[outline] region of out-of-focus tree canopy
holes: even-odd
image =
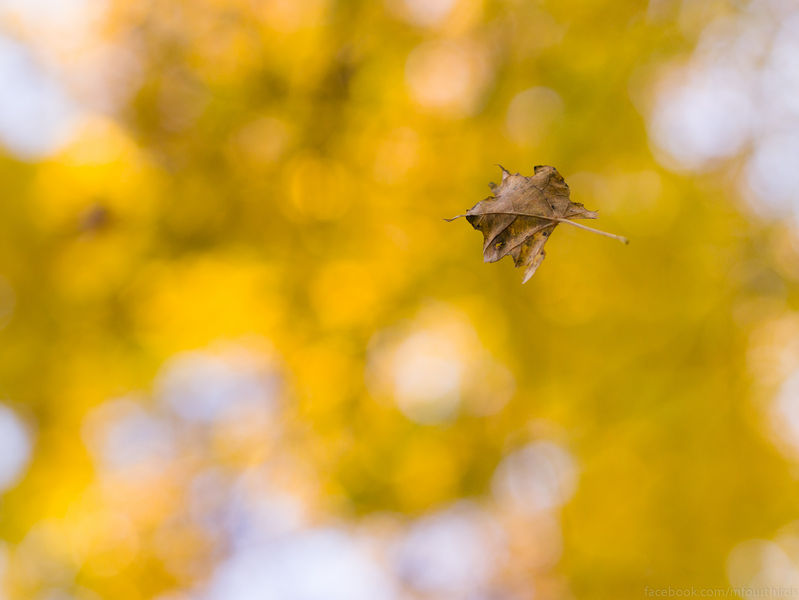
[[[3,597],[12,599],[309,600],[642,598],[661,590],[770,590],[772,599],[799,594],[799,332],[797,211],[799,11],[793,2],[656,0],[215,0],[64,2],[0,2],[0,477]],[[487,196],[499,164],[528,176],[536,165],[555,165],[571,187],[572,199],[601,214],[600,227],[630,237],[630,246],[560,226],[547,244],[548,258],[524,287],[510,261],[482,264],[479,234],[462,222],[444,222]]]

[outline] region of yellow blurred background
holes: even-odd
[[[796,598],[799,588],[799,3],[788,0],[0,0],[0,598],[48,600],[569,600],[677,596]],[[464,222],[444,222],[487,196],[499,164],[528,176],[536,164],[556,165],[572,188],[572,199],[600,212],[599,228],[630,237],[629,247],[571,228],[557,228],[537,275],[526,286],[510,261],[482,264],[481,236]]]

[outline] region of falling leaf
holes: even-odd
[[[526,266],[523,283],[527,282],[533,275],[545,256],[544,246],[552,232],[559,223],[564,223],[628,243],[626,238],[591,228],[571,221],[578,218],[589,219],[598,218],[598,214],[585,208],[582,204],[570,201],[570,188],[555,168],[550,166],[536,166],[532,177],[523,176],[518,173],[512,175],[501,166],[502,180],[499,186],[490,183],[494,195],[478,203],[466,213],[446,220],[451,221],[464,216],[474,228],[481,231],[484,236],[483,256],[485,262],[495,262],[507,255],[512,256],[517,267]]]

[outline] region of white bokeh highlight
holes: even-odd
[[[670,85],[658,96],[650,122],[650,135],[657,146],[667,154],[671,166],[686,170],[696,169],[700,170],[712,164],[714,160],[733,156],[743,148],[750,135],[754,110],[753,101],[748,92],[746,81],[733,69],[707,68],[700,71],[690,71],[684,81]]]
[[[511,371],[486,350],[469,319],[453,308],[443,304],[436,304],[424,308],[412,321],[398,324],[377,334],[370,343],[366,379],[371,393],[376,397],[392,400],[403,414],[412,420],[422,424],[432,425],[450,422],[463,412],[478,415],[492,414],[504,407],[515,391],[515,381]]]
[[[521,513],[534,514],[559,508],[571,498],[576,490],[578,479],[578,470],[575,460],[565,448],[555,442],[542,440],[533,442],[513,452],[504,458],[495,471],[492,487],[495,496],[501,504]]]
[[[758,201],[756,207],[766,214],[781,216],[785,216],[799,209],[799,170],[796,165],[799,160],[799,126],[795,133],[784,132],[773,135],[765,136],[757,142],[745,169],[745,182]]]
[[[445,22],[457,4],[459,0],[386,0],[389,10],[401,17],[406,21],[414,25],[421,27],[436,27]]]
[[[799,175],[795,166],[799,160],[799,13],[799,3],[776,0],[752,0],[735,14],[717,18],[706,27],[691,58],[685,63],[668,67],[655,84],[655,95],[648,114],[649,135],[658,160],[668,168],[685,172],[700,172],[732,166],[735,157],[744,157],[743,168],[733,173],[741,185],[742,193],[756,213],[772,217],[799,216]]]
[[[506,554],[505,537],[499,525],[480,507],[467,501],[463,501],[447,509],[424,517],[413,523],[396,548],[396,569],[400,578],[408,587],[417,592],[435,594],[445,597],[465,597],[470,592],[477,598],[480,591],[487,589],[494,575],[502,565]]]
[[[80,33],[90,24],[97,21],[108,7],[109,2],[105,0],[0,0],[0,16],[11,16],[23,24],[25,29],[35,29],[50,32],[54,31]]]
[[[370,600],[378,599],[391,600],[395,597],[394,586],[388,574],[384,572],[376,558],[346,532],[338,529],[313,529],[262,547],[248,550],[235,555],[220,565],[212,579],[206,600]]]
[[[134,397],[109,401],[90,412],[84,420],[83,437],[98,466],[105,471],[123,471],[161,464],[175,456],[176,452],[174,432],[167,420],[160,416],[147,411]]]
[[[456,340],[448,337],[442,332],[430,331],[422,331],[413,333],[401,342],[396,350],[393,374],[393,389],[399,407],[406,414],[418,420],[435,422],[445,420],[452,416],[459,404],[465,369],[467,365],[464,354],[459,348]]]
[[[799,588],[799,570],[794,562],[778,544],[772,541],[762,540],[750,540],[739,544],[733,548],[728,556],[727,565],[728,580],[733,588],[751,590],[761,594],[765,591],[782,590],[786,593]],[[789,597],[790,593],[784,597],[782,593],[768,594],[776,598]]]
[[[192,483],[189,509],[195,520],[202,523],[206,529],[214,529],[226,539],[226,544],[236,552],[259,547],[291,534],[295,534],[308,527],[307,508],[299,497],[277,485],[272,479],[268,470],[261,467],[253,467],[240,474],[228,485],[224,477],[217,470],[199,474]]]
[[[556,514],[539,512],[559,506],[573,493],[577,471],[568,452],[553,442],[536,441],[504,458],[494,478],[496,501],[460,500],[414,519],[393,515],[359,520],[348,527],[320,501],[318,472],[285,442],[292,426],[286,412],[285,369],[265,344],[245,345],[221,342],[206,349],[175,354],[159,371],[151,399],[141,393],[110,400],[89,412],[83,423],[83,438],[97,466],[99,483],[87,497],[103,498],[112,509],[105,518],[136,531],[134,523],[150,522],[152,505],[162,507],[154,533],[156,554],[169,572],[180,578],[203,579],[189,588],[174,590],[174,597],[203,600],[354,600],[422,598],[462,598],[471,600],[512,597],[502,576],[511,552],[522,552],[528,564],[539,573],[554,567],[562,552],[562,539]],[[383,331],[369,346],[370,387],[391,398],[412,420],[451,419],[462,410],[484,410],[499,387],[504,395],[513,390],[512,374],[487,352],[468,317],[448,304],[430,304],[410,320]],[[241,419],[264,414],[272,427],[266,434],[257,426],[257,439],[264,452],[241,452],[247,445],[229,444],[230,424]],[[133,560],[139,549],[134,535],[122,532],[108,542],[116,561],[102,563],[108,574]],[[174,544],[187,529],[198,533],[197,555]],[[143,489],[150,490],[147,499],[137,494]],[[538,513],[523,513],[533,505]]]
[[[788,454],[799,459],[799,371],[795,371],[782,384],[771,406],[770,418],[772,429],[776,437],[776,441],[784,450]]]
[[[77,125],[79,117],[78,110],[55,78],[43,68],[25,46],[6,37],[0,36],[0,86],[4,91],[0,96],[0,143],[21,160],[36,160],[52,154],[62,147],[70,138]]]
[[[182,418],[190,422],[209,423],[244,413],[250,418],[259,417],[267,418],[277,409],[278,397],[281,387],[281,379],[272,366],[258,357],[243,350],[228,348],[219,352],[197,351],[178,354],[163,366],[156,383],[156,391],[162,402]]]
[[[31,457],[32,443],[30,432],[24,423],[14,411],[5,405],[0,404],[0,492],[4,492],[16,485],[24,473]]]

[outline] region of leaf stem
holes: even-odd
[[[575,222],[568,219],[561,218],[541,217],[549,220],[553,220],[561,223],[565,223],[584,230],[615,239],[625,244],[629,244],[629,240],[625,237],[589,227]]]

